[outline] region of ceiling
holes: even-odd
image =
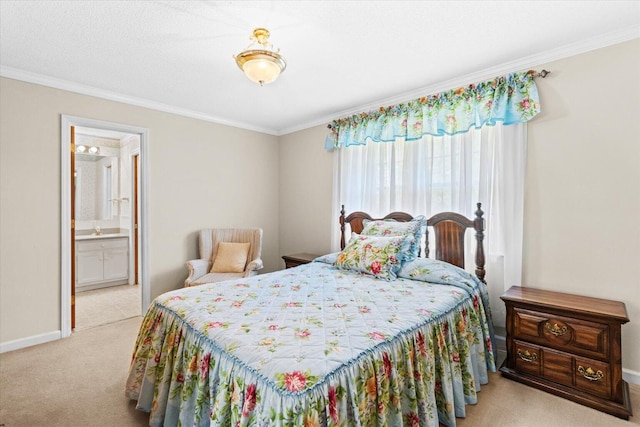
[[[325,123],[332,119],[456,87],[575,54],[640,37],[640,1],[208,1],[0,1],[0,75],[266,133],[280,135]],[[247,79],[237,67],[232,57],[249,45],[249,36],[256,26],[270,29],[271,41],[287,60],[287,68],[275,83],[261,87]]]

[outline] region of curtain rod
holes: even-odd
[[[543,69],[539,72],[538,72],[534,70],[530,70],[528,73],[532,74],[534,78],[546,78],[551,72],[545,69]],[[332,125],[330,122],[327,126],[327,128],[332,129]]]
[[[534,76],[535,77],[546,78],[551,72],[547,70],[544,69],[539,72],[532,71],[535,73]]]

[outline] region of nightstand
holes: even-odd
[[[290,268],[294,267],[311,262],[311,261],[316,258],[320,256],[318,255],[306,253],[297,253],[299,254],[288,255],[282,256],[285,263],[285,268]]]
[[[501,298],[506,304],[507,357],[500,369],[503,376],[627,420],[632,413],[628,385],[622,378],[621,325],[629,321],[624,303],[615,301],[523,287],[511,287]]]

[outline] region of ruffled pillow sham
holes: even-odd
[[[410,250],[406,260],[411,260],[419,255],[422,233],[422,229],[426,222],[426,217],[421,214],[410,221],[404,222],[400,222],[392,220],[363,220],[363,229],[360,234],[368,236],[413,236],[413,241],[410,247]]]
[[[390,280],[396,279],[397,273],[408,254],[414,239],[412,235],[404,236],[368,236],[352,233],[352,237],[344,249],[338,256],[335,265],[338,269],[354,271],[371,275],[375,277]]]

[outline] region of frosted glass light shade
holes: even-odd
[[[251,60],[245,63],[243,67],[245,74],[249,79],[261,85],[267,84],[271,83],[277,79],[281,72],[280,67],[274,62],[261,58]]]
[[[286,67],[285,59],[279,54],[279,50],[274,50],[272,46],[268,41],[269,34],[268,30],[261,28],[257,28],[250,39],[254,41],[254,46],[260,48],[248,48],[234,57],[238,66],[245,74],[252,81],[262,85],[271,83],[276,80]]]

